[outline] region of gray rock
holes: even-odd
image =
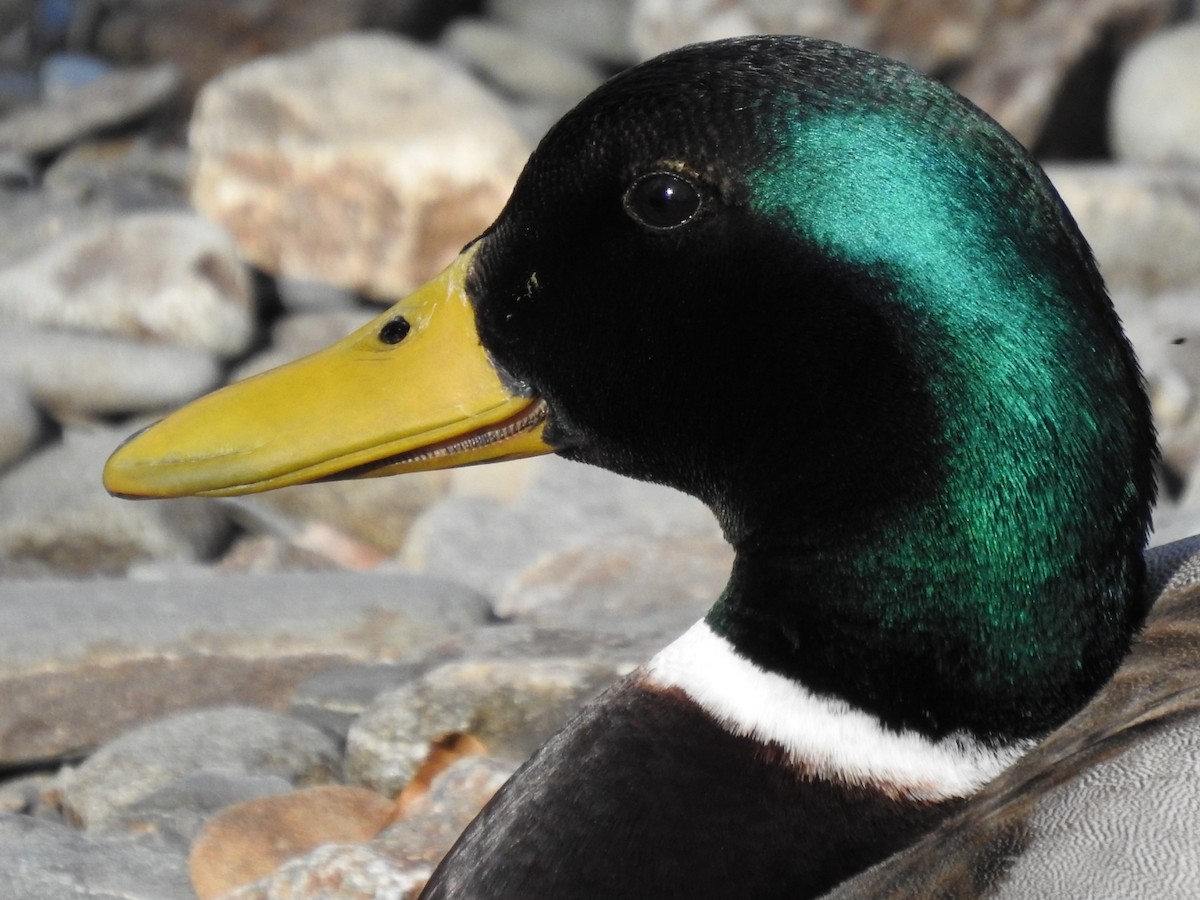
[[[28,393],[23,386],[10,377],[0,376],[0,471],[23,457],[37,443],[42,431],[41,418]]]
[[[478,595],[457,585],[409,576],[326,575],[230,576],[151,583],[94,580],[82,583],[0,582],[0,696],[0,765],[25,765],[90,748],[132,727],[182,708],[233,702],[286,709],[297,687],[318,672],[352,662],[389,662],[418,659],[455,632],[480,626],[490,617],[487,602]]]
[[[179,74],[172,65],[161,64],[149,67],[118,70],[70,91],[64,91],[45,102],[14,111],[0,121],[0,151],[12,151],[34,155],[45,154],[61,148],[75,140],[103,129],[122,124],[156,109],[172,97],[180,86]]]
[[[295,719],[265,710],[231,706],[182,713],[144,725],[119,737],[100,748],[63,781],[63,805],[69,816],[91,829],[115,822],[121,811],[181,778],[203,770],[223,769],[255,776],[277,776],[299,786],[332,782],[339,768],[338,749],[334,741],[321,730]]]
[[[177,500],[152,504],[133,504],[113,499],[103,488],[99,476],[105,460],[125,434],[103,428],[88,432],[67,430],[62,443],[45,449],[10,470],[0,482],[0,560],[37,559],[65,575],[121,573],[132,560],[146,557],[185,560],[211,555],[227,533],[227,522],[213,505],[194,500]]]
[[[128,215],[67,235],[30,257],[0,269],[0,318],[35,326],[67,328],[203,349],[226,357],[245,352],[254,334],[255,314],[250,279],[227,233],[209,221],[188,212],[154,212]]]
[[[380,34],[350,34],[326,40],[296,54],[261,60],[228,72],[207,85],[199,98],[190,129],[196,163],[193,198],[199,208],[232,231],[245,257],[271,274],[318,280],[378,297],[397,298],[433,275],[497,215],[530,150],[499,100],[443,56],[404,40]]]
[[[162,848],[87,834],[62,825],[25,816],[0,814],[0,895],[9,900],[194,900],[187,872],[186,856]]]
[[[1200,164],[1200,23],[1193,22],[1155,35],[1138,46],[1122,63],[1112,89],[1109,120],[1112,147],[1117,157],[1126,162]]]
[[[316,280],[301,278],[290,278],[285,276],[277,279],[275,285],[281,303],[286,310],[293,313],[298,313],[352,309],[357,305],[358,299],[354,293],[343,288]]]
[[[540,100],[557,106],[561,114],[597,87],[605,78],[595,66],[519,31],[485,20],[462,18],[453,23],[442,36],[442,46],[461,61],[470,66],[488,81],[507,93],[525,100]]]
[[[482,742],[489,752],[518,762],[531,754],[566,723],[576,710],[623,674],[594,659],[546,659],[502,660],[453,662],[436,668],[414,681],[379,696],[350,728],[344,765],[347,780],[383,793],[395,793],[411,780],[436,743],[449,735],[466,734]]]
[[[18,381],[42,404],[59,413],[77,412],[111,414],[157,410],[177,406],[219,385],[221,371],[214,357],[205,351],[176,346],[151,344],[113,337],[24,326],[0,320],[0,373]]]
[[[274,900],[279,897],[294,900],[368,900],[383,898],[399,898],[405,900],[415,897],[431,873],[432,867],[422,866],[410,871],[403,870],[372,844],[326,844],[307,854],[282,865],[270,877],[225,894],[220,900]]]
[[[1200,285],[1200,255],[1193,251],[1200,243],[1200,170],[1182,167],[1169,169],[1135,165],[1057,163],[1046,167],[1047,173],[1072,212],[1095,253],[1105,279],[1112,289],[1146,296]]]
[[[353,721],[366,710],[379,695],[417,677],[427,669],[428,665],[423,663],[389,664],[380,663],[330,668],[310,678],[298,687],[292,697],[290,714],[319,727],[329,733],[344,739]]]
[[[599,4],[591,0],[488,0],[486,6],[489,16],[551,45],[568,49],[587,57],[611,64],[627,64],[634,61],[636,56],[631,37],[631,28],[634,0],[615,0]]]
[[[223,808],[255,798],[288,793],[294,789],[290,781],[278,774],[251,774],[231,769],[202,768],[184,775],[137,800],[117,809],[96,832],[117,835],[135,835],[141,840],[152,838],[186,855],[192,842],[208,820]]]
[[[618,535],[681,536],[715,536],[719,534],[713,515],[700,502],[673,489],[625,478],[597,468],[571,463],[552,456],[538,460],[528,485],[511,504],[480,497],[452,497],[434,506],[415,521],[399,562],[412,570],[459,580],[491,596],[497,596],[509,581],[546,555]]]
[[[545,557],[509,583],[493,608],[500,617],[547,626],[627,633],[636,629],[661,633],[682,633],[714,603],[728,579],[733,559],[733,551],[725,542],[711,538],[652,538],[617,537]]]
[[[319,350],[347,335],[377,315],[378,311],[355,309],[345,309],[336,311],[303,313],[283,317],[273,326],[268,348],[255,354],[235,369],[229,380],[236,381],[258,374]]]
[[[186,210],[190,157],[185,148],[159,145],[141,135],[133,137],[97,140],[75,146],[58,156],[43,175],[42,185],[48,192],[81,206],[96,203],[100,197],[116,209],[131,211],[163,208]]]

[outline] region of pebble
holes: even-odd
[[[365,842],[373,838],[395,817],[394,800],[368,790],[340,785],[323,785],[298,791],[253,799],[227,808],[209,821],[193,845],[189,861],[193,885],[200,900],[212,900],[273,873],[280,865],[321,845]]]
[[[528,101],[541,101],[557,107],[560,115],[597,87],[605,79],[600,70],[585,60],[533,38],[518,30],[482,20],[463,18],[450,25],[442,37],[442,46],[452,55],[471,67],[489,82],[509,95]]]
[[[469,735],[493,754],[519,763],[562,727],[581,706],[625,673],[595,659],[529,658],[518,660],[470,660],[445,664],[404,685],[380,695],[349,728],[344,765],[346,780],[384,793],[395,793],[410,782],[440,741],[450,735]]]
[[[667,635],[681,632],[702,617],[727,582],[734,557],[730,546],[716,537],[640,537],[618,536],[546,556],[511,581],[493,606],[498,617],[550,627],[609,630],[625,633],[636,630]]]
[[[18,381],[0,374],[0,472],[24,456],[38,441],[43,431],[42,419],[27,390]]]
[[[1113,86],[1110,104],[1110,136],[1114,153],[1121,161],[1160,164],[1179,163],[1195,165],[1200,162],[1200,23],[1193,22],[1177,28],[1160,32],[1137,46],[1122,63]]]
[[[1161,168],[1135,164],[1057,163],[1046,166],[1047,174],[1067,204],[1093,250],[1110,289],[1148,295],[1200,286],[1200,255],[1193,251],[1200,243],[1200,170],[1185,168]]]
[[[63,576],[118,574],[134,559],[146,556],[173,559],[192,559],[214,553],[226,534],[227,524],[214,506],[195,500],[178,500],[160,504],[137,504],[115,501],[103,488],[99,476],[104,461],[125,435],[104,428],[87,431],[69,429],[60,443],[48,447],[9,470],[0,482],[0,566],[11,559],[39,560]],[[6,339],[0,334],[0,348]]]
[[[295,689],[318,672],[352,662],[401,662],[418,660],[455,633],[482,625],[490,619],[489,605],[479,595],[458,585],[418,577],[321,573],[268,576],[227,576],[152,582],[97,580],[86,582],[0,582],[0,694],[8,699],[0,707],[0,767],[25,766],[75,753],[110,740],[127,729],[180,709],[230,702],[287,710]],[[113,502],[118,507],[135,508],[159,506]]]
[[[630,21],[635,0],[610,0],[601,4],[589,0],[488,0],[486,7],[489,16],[550,46],[564,49],[609,65],[623,66],[636,62],[637,56],[632,40]]]
[[[117,70],[69,91],[63,91],[40,103],[13,111],[0,120],[0,151],[12,151],[33,155],[41,155],[55,151],[82,137],[126,123],[155,109],[171,99],[180,86],[179,72],[171,64],[159,64],[154,66]]]
[[[290,717],[248,707],[230,706],[182,712],[127,732],[99,749],[62,780],[63,807],[69,819],[87,828],[109,824],[120,810],[144,799],[178,779],[203,770],[228,770],[258,776],[278,776],[293,784],[310,785],[330,782],[340,769],[338,747],[330,737],[317,728]]]
[[[126,839],[94,835],[62,824],[44,821],[29,816],[0,814],[0,896],[14,900],[189,900],[195,897],[189,882],[185,857],[168,849],[131,842]]]
[[[115,414],[161,410],[177,406],[218,386],[221,373],[217,360],[207,351],[179,346],[154,344],[123,338],[25,326],[0,318],[0,373],[22,384],[40,404],[59,414]]]
[[[407,544],[398,559],[407,569],[441,577],[453,578],[495,598],[509,582],[545,555],[615,535],[719,535],[713,515],[699,501],[666,487],[635,481],[594,467],[577,465],[555,457],[539,459],[528,484],[510,504],[475,496],[452,497],[432,507],[414,522]]]
[[[0,269],[0,317],[23,324],[105,334],[202,350],[224,357],[237,356],[248,349],[256,327],[251,281],[228,235],[217,226],[192,213],[171,211],[131,214],[64,237],[26,259]]]
[[[44,172],[40,183],[47,193],[81,207],[105,202],[120,213],[169,210],[181,213],[187,209],[187,184],[189,176],[190,156],[184,148],[153,141],[144,136],[100,138],[76,145],[57,156]]]
[[[397,298],[434,275],[495,218],[530,150],[499,99],[442,56],[413,43],[380,34],[352,34],[326,40],[300,53],[259,61],[231,71],[208,84],[198,99],[190,134],[196,162],[193,198],[198,207],[230,230],[246,258],[272,274],[314,279],[382,298]]]

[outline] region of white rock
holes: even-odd
[[[212,356],[200,350],[70,332],[27,328],[0,323],[0,372],[24,385],[42,404],[54,410],[112,413],[158,410],[175,406],[217,386],[221,371]]]
[[[129,215],[64,236],[41,251],[0,269],[0,317],[21,323],[119,335],[205,349],[227,357],[239,354],[249,346],[255,327],[252,285],[228,233],[210,222],[187,212],[155,212]]]
[[[1075,164],[1059,163],[1046,166],[1046,171],[1092,246],[1106,282],[1114,289],[1147,296],[1200,285],[1200,208],[1200,170],[1186,168],[1166,169],[1134,164]]]
[[[1200,23],[1194,22],[1159,34],[1142,43],[1123,61],[1114,83],[1110,104],[1110,138],[1116,156],[1121,160],[1156,163],[1200,163]]]
[[[399,296],[436,273],[474,236],[490,224],[504,203],[530,149],[499,100],[446,58],[408,41],[380,34],[348,34],[321,42],[300,53],[263,59],[227,72],[207,85],[199,98],[190,132],[196,161],[193,198],[198,207],[230,229],[246,257],[265,270],[278,275],[323,281],[380,297]]]
[[[562,106],[561,112],[581,99],[597,87],[604,79],[598,69],[578,58],[514,29],[483,20],[463,18],[453,23],[442,36],[442,45],[465,63],[472,66],[490,81],[507,92],[523,98],[556,102]]]
[[[0,376],[0,470],[22,457],[36,442],[41,431],[40,417],[28,393],[23,386],[11,378]]]

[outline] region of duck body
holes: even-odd
[[[195,402],[130,441],[109,460],[105,483],[120,496],[238,493],[327,478],[385,474],[549,452],[688,491],[710,505],[737,554],[729,583],[702,622],[588,707],[511,779],[431,876],[424,899],[814,897],[970,813],[973,796],[1086,706],[1122,662],[1146,614],[1144,549],[1158,452],[1138,368],[1083,237],[1040,170],[1012,138],[964,99],[896,62],[815,39],[768,36],[686,47],[617,75],[554,126],[533,154],[501,216],[443,275],[328,351]]]

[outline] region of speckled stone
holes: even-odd
[[[233,706],[181,713],[137,728],[104,745],[63,781],[63,804],[70,818],[90,828],[110,823],[122,809],[142,800],[179,778],[204,769],[227,769],[251,775],[281,777],[294,784],[309,785],[329,782],[340,768],[337,744],[320,730],[298,720],[269,711]]]

